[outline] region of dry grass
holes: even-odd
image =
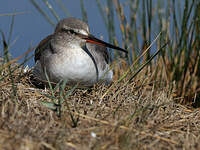
[[[200,149],[199,139],[200,141],[200,111],[180,104],[189,104],[198,107],[199,103],[199,73],[198,69],[200,57],[199,48],[199,18],[200,2],[194,1],[189,5],[189,0],[185,0],[182,20],[175,19],[179,16],[176,12],[175,0],[169,1],[165,10],[157,11],[159,20],[153,18],[152,12],[156,12],[152,6],[152,1],[145,1],[145,5],[142,5],[142,13],[139,13],[139,2],[135,5],[130,6],[130,13],[131,19],[124,15],[125,5],[120,4],[118,0],[111,1],[107,1],[106,11],[105,15],[99,0],[97,0],[98,6],[107,28],[110,42],[118,46],[113,21],[115,11],[119,19],[123,47],[128,48],[130,52],[131,64],[128,64],[126,60],[118,54],[115,56],[120,56],[117,60],[113,62],[113,68],[115,72],[114,80],[119,79],[135,60],[152,41],[151,37],[154,32],[151,24],[156,20],[156,24],[160,24],[158,29],[158,33],[162,32],[160,39],[157,43],[158,48],[169,39],[171,39],[165,51],[158,57],[156,61],[148,65],[146,69],[139,73],[132,83],[127,84],[126,80],[109,86],[97,85],[90,89],[77,89],[66,99],[62,105],[61,117],[58,117],[56,113],[43,105],[42,102],[51,102],[47,95],[51,96],[51,89],[39,89],[32,85],[29,80],[29,73],[25,74],[20,67],[12,73],[14,65],[12,64],[29,53],[32,49],[29,50],[21,56],[10,61],[9,54],[9,45],[1,30],[3,45],[4,61],[0,67],[0,149],[60,149],[72,149],[76,150],[97,149],[131,149]],[[84,11],[84,6],[82,6],[83,20],[88,19]],[[48,20],[50,24],[54,24],[47,15],[40,13]],[[138,61],[131,70],[133,71],[141,65]],[[149,51],[143,60],[147,61],[151,55]],[[56,99],[59,100],[60,96],[59,90],[56,93]],[[142,43],[138,42],[138,35],[142,36]],[[10,32],[11,33],[14,22],[13,16]],[[141,28],[137,27],[138,18],[140,23]],[[35,0],[30,1],[36,6]],[[171,25],[175,29],[171,32]],[[158,9],[163,8],[158,4]],[[53,15],[56,13],[51,9]],[[70,88],[66,88],[66,93]],[[43,12],[42,8],[39,12]],[[136,50],[140,50],[137,54]],[[171,11],[171,6],[174,6]],[[172,32],[176,33],[171,35]]]
[[[13,97],[13,87],[8,76],[2,83],[0,87],[0,149],[49,149],[73,149],[77,150],[96,149],[182,149],[200,149],[199,139],[200,141],[200,113],[199,109],[190,109],[182,105],[175,103],[170,97],[172,95],[163,89],[157,89],[154,84],[149,85],[148,83],[151,75],[146,76],[141,72],[135,81],[123,87],[123,82],[112,87],[111,91],[107,95],[103,96],[108,87],[101,85],[97,85],[90,89],[76,89],[72,95],[68,97],[62,106],[62,113],[60,118],[54,112],[42,105],[41,101],[51,101],[40,93],[51,94],[49,89],[44,90],[36,88],[29,83],[29,73],[17,80],[21,73],[21,69],[17,69],[14,74],[15,80],[15,85],[17,93]],[[75,121],[72,121],[70,114],[72,115]],[[2,74],[7,72],[6,68]],[[77,120],[77,125],[75,124]]]

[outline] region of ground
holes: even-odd
[[[57,149],[77,150],[100,149],[122,150],[133,149],[200,149],[200,110],[188,107],[175,103],[171,93],[164,88],[156,88],[156,83],[146,84],[144,76],[126,85],[122,82],[115,84],[114,83],[108,86],[100,85],[96,85],[89,89],[75,89],[64,101],[61,108],[61,114],[59,117],[57,112],[46,107],[44,102],[52,102],[51,98],[52,94],[51,89],[40,89],[31,84],[29,80],[29,74],[22,72],[19,68],[13,75],[13,84],[9,76],[4,78],[0,83],[0,149],[24,149],[28,150],[43,149],[48,149],[52,150]],[[58,89],[54,96],[59,99]],[[2,76],[8,72],[2,70]],[[66,88],[64,92],[68,92],[70,88]]]

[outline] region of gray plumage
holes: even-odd
[[[113,73],[109,66],[109,56],[106,47],[90,43],[87,43],[86,37],[89,35],[89,28],[87,24],[78,19],[72,18],[67,18],[69,19],[64,19],[59,22],[56,27],[54,34],[50,35],[40,42],[38,46],[35,51],[35,59],[36,65],[33,70],[33,73],[35,77],[42,81],[46,81],[45,70],[51,82],[57,83],[61,80],[67,80],[67,84],[75,84],[78,82],[83,86],[90,86],[98,82],[105,83],[107,84],[111,82]]]

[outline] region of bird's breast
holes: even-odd
[[[92,60],[88,54],[80,47],[74,47],[70,49],[63,48],[62,52],[54,54],[52,54],[50,63],[48,68],[51,68],[50,72],[49,70],[50,76],[54,79],[52,80],[57,80],[64,79],[70,81],[77,81],[84,82],[89,81],[94,82],[96,79],[96,71],[95,66]],[[101,68],[97,68],[99,69],[100,72],[101,70]]]

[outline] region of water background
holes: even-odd
[[[11,41],[11,47],[8,49],[13,59],[14,58],[21,55],[26,51],[27,51],[29,47],[34,47],[44,38],[48,35],[52,33],[54,29],[35,8],[30,2],[29,0],[19,0],[21,1],[13,0],[2,0],[0,3],[0,15],[9,13],[20,12],[24,12],[24,14],[18,15],[15,16],[14,26]],[[84,0],[84,5],[87,11],[88,17],[88,23],[90,27],[90,32],[97,37],[102,36],[105,41],[108,41],[108,36],[105,25],[104,26],[103,20],[100,14],[95,0]],[[64,5],[67,9],[70,15],[77,18],[82,18],[80,0],[63,0]],[[0,16],[0,29],[5,33],[6,39],[8,39],[9,33],[12,17],[10,16]],[[49,2],[54,8],[58,14],[61,19],[67,17],[65,13],[61,10],[55,2],[55,0],[49,0]],[[43,4],[41,0],[37,0],[38,3],[44,11],[48,13],[51,18],[55,23],[57,22],[45,5]],[[119,22],[116,21],[116,34],[120,44],[120,38]],[[33,57],[27,64],[30,66],[34,65]],[[2,42],[1,40],[0,49],[0,56],[2,56]],[[125,10],[125,15],[127,16],[129,15],[128,10]],[[101,1],[104,6],[106,1]],[[126,0],[120,0],[125,4]],[[159,33],[155,32],[154,37]]]

